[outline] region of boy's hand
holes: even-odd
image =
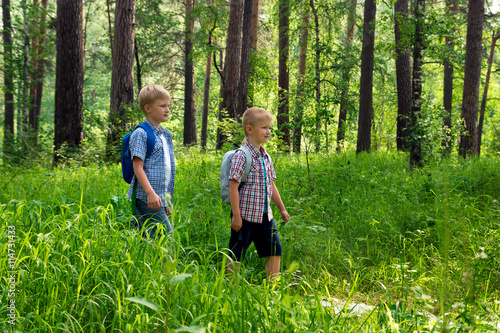
[[[231,222],[231,228],[237,232],[241,229],[242,225],[242,221],[241,217],[233,216]]]
[[[286,210],[282,210],[281,212],[280,210],[281,216],[284,222],[288,222],[290,220],[290,216]]]
[[[162,206],[162,202],[159,196],[155,193],[148,195],[148,207],[151,209],[160,209]]]

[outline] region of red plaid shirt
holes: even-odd
[[[264,205],[267,205],[267,209],[269,221],[273,218],[270,202],[272,194],[272,183],[276,178],[275,171],[270,162],[270,157],[261,145],[260,153],[248,140],[245,145],[249,148],[252,156],[252,167],[244,185],[239,192],[239,206],[242,219],[255,223],[262,223],[262,219],[264,212]],[[229,179],[233,179],[241,183],[245,168],[246,162],[245,152],[239,150],[234,155],[231,161]],[[264,157],[266,180],[264,177],[262,161],[262,157]],[[267,202],[265,202],[265,195],[267,189]]]

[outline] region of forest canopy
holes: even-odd
[[[371,20],[366,11],[369,2],[321,0],[263,1],[203,1],[85,0],[74,12],[62,10],[64,1],[3,1],[2,75],[4,79],[1,120],[2,159],[10,164],[26,154],[16,154],[26,149],[40,160],[51,161],[51,154],[78,156],[91,161],[112,155],[121,135],[142,118],[136,102],[140,87],[152,83],[164,86],[173,96],[169,126],[177,143],[189,146],[200,145],[205,149],[221,148],[224,142],[241,140],[240,117],[247,106],[263,107],[275,115],[273,147],[279,150],[300,152],[305,149],[319,151],[413,151],[418,148],[422,161],[437,159],[459,150],[471,129],[464,122],[470,111],[481,130],[473,133],[475,147],[463,148],[473,155],[498,155],[500,147],[498,104],[499,89],[497,39],[500,24],[498,4],[493,1],[426,1],[420,8],[417,1],[381,1],[373,4]],[[57,78],[57,51],[62,54],[66,51],[80,53],[82,65],[75,65],[75,59],[62,55],[59,61],[82,74],[82,82],[67,84],[78,89],[64,94]],[[466,54],[472,43],[467,39],[471,4],[481,7],[482,23],[474,26],[482,38],[474,57],[479,66],[476,70],[467,67]],[[72,42],[57,39],[69,27],[59,23],[67,15],[74,15],[79,23],[67,34],[84,48],[71,50]],[[474,96],[475,111],[461,106],[470,94]],[[231,10],[241,14],[237,26],[230,22]],[[463,84],[469,70],[479,83]],[[371,34],[372,50],[365,53],[366,33]],[[238,50],[238,56],[232,61],[227,50]],[[421,90],[414,87],[416,75],[420,75]],[[66,99],[73,95],[73,101],[57,99],[58,90]],[[114,72],[123,61],[125,72]],[[231,34],[240,36],[232,46]],[[77,76],[63,69],[60,75]],[[416,58],[414,51],[421,48],[420,56]],[[127,10],[133,14],[129,17],[122,16]],[[64,113],[65,121],[57,121]]]

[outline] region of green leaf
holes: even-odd
[[[126,300],[140,304],[145,306],[155,311],[159,311],[160,309],[160,307],[154,303],[146,299],[139,297],[127,297]]]
[[[174,285],[179,283],[182,282],[188,278],[192,276],[192,274],[191,274],[184,273],[177,275],[171,278],[169,283],[171,284],[169,285]]]

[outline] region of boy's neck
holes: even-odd
[[[247,136],[247,141],[249,141],[260,153],[261,147],[261,143],[258,142],[254,139],[256,138],[248,137]]]
[[[158,129],[160,125],[161,124],[152,120],[148,117],[145,118],[154,126],[154,127]]]

